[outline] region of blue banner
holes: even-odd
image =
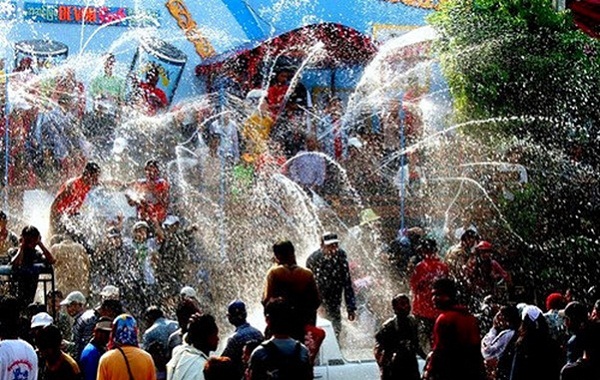
[[[123,7],[89,6],[62,4],[46,4],[40,3],[24,2],[24,19],[39,22],[73,24],[104,25],[109,24],[113,26],[133,27],[152,26],[158,27],[160,23],[158,10],[144,10],[136,12],[134,9]]]

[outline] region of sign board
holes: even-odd
[[[104,25],[130,27],[153,26],[159,26],[159,10],[150,10],[136,11],[131,8],[121,7],[91,6],[64,4],[49,4],[29,2],[25,2],[23,10],[24,12],[24,19],[36,22],[71,24]]]

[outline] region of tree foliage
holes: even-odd
[[[508,151],[513,160],[527,166],[531,182],[516,192],[513,200],[500,202],[499,206],[508,222],[523,238],[530,255],[524,259],[525,271],[544,283],[550,275],[566,275],[564,269],[573,254],[580,258],[576,262],[584,262],[576,274],[583,279],[599,275],[597,266],[587,264],[598,259],[598,230],[600,226],[598,203],[598,175],[600,167],[600,43],[576,29],[568,10],[560,12],[554,10],[550,0],[448,0],[428,19],[440,36],[435,46],[454,101],[456,121],[491,120],[482,127],[462,131],[479,139],[488,151],[499,151],[493,159],[506,160]],[[539,267],[541,263],[547,266],[543,271]],[[535,257],[546,254],[542,261]]]

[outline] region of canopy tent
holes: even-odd
[[[578,0],[576,1],[571,1],[567,3],[567,7],[572,11],[574,21],[577,27],[589,35],[596,38],[600,37],[600,0]]]
[[[330,23],[322,23],[299,28],[270,39],[257,46],[245,46],[240,49],[219,55],[204,61],[196,67],[196,74],[206,79],[209,84],[214,80],[216,75],[233,75],[242,85],[246,91],[250,89],[263,86],[262,82],[271,69],[286,66],[298,67],[308,56],[318,44],[321,44],[317,58],[311,62],[311,68],[326,69],[360,66],[371,60],[378,49],[371,39],[352,28],[340,24]]]

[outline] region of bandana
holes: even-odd
[[[110,345],[113,348],[118,346],[122,346],[126,345],[131,346],[138,346],[138,329],[136,320],[130,315],[126,314],[122,314],[115,318],[113,322]]]

